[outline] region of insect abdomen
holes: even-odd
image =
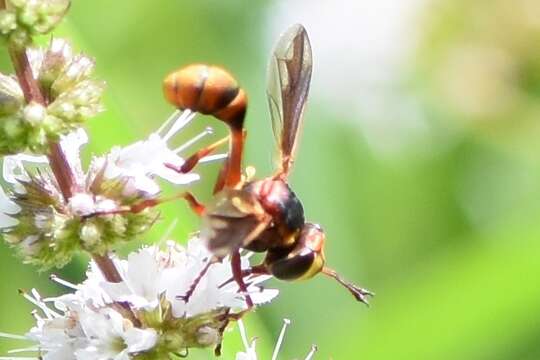
[[[166,99],[172,104],[178,108],[183,109],[188,109],[205,114],[209,114],[234,126],[240,128],[242,127],[247,105],[247,98],[243,89],[241,89],[235,79],[226,71],[220,67],[201,64],[192,64],[171,73],[166,77],[163,83],[163,88]]]

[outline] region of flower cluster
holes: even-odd
[[[188,112],[173,115],[170,127],[150,135],[149,139],[123,147],[115,147],[110,153],[94,158],[85,173],[79,155],[80,149],[89,139],[82,128],[65,136],[59,143],[66,155],[66,167],[70,169],[73,181],[71,195],[66,198],[51,171],[49,161],[46,156],[31,156],[24,154],[4,157],[3,179],[10,185],[8,189],[9,198],[4,196],[5,211],[4,222],[0,224],[6,241],[17,249],[26,262],[35,264],[44,268],[64,266],[77,250],[85,250],[92,254],[106,254],[114,245],[131,240],[149,229],[159,215],[155,208],[142,206],[135,211],[133,208],[157,197],[160,188],[153,177],[159,176],[176,184],[187,184],[198,179],[198,175],[191,173],[181,174],[168,168],[164,164],[182,165],[184,160],[167,146],[167,140],[192,119],[194,115]]]
[[[23,93],[22,86],[16,79],[11,76],[0,74],[0,118],[2,125],[0,129],[0,154],[13,154],[28,150],[35,152],[45,152],[50,141],[58,141],[61,135],[66,134],[75,129],[86,120],[94,116],[103,109],[100,100],[104,86],[103,82],[92,79],[94,61],[88,57],[82,54],[75,55],[69,43],[61,39],[52,39],[48,48],[31,48],[26,51],[32,74],[43,96],[43,101],[26,100]]]
[[[5,4],[4,9],[0,10],[0,33],[11,42],[15,43],[19,47],[27,45],[32,35],[47,34],[61,21],[70,6],[71,0],[43,0],[39,1],[31,0],[5,0]]]
[[[94,262],[89,268],[86,281],[76,286],[54,277],[60,283],[71,288],[75,292],[54,298],[42,299],[35,290],[24,296],[36,305],[41,314],[36,314],[37,324],[24,338],[37,344],[31,351],[39,348],[39,355],[48,360],[81,359],[164,359],[170,354],[187,352],[189,348],[216,346],[220,344],[223,332],[229,321],[246,308],[245,301],[235,282],[228,281],[232,278],[231,267],[228,260],[211,264],[204,277],[200,279],[188,300],[184,295],[189,292],[212,257],[199,239],[193,238],[184,249],[170,241],[164,250],[154,246],[145,248],[131,254],[127,260],[113,259],[120,272],[123,281],[116,283],[107,282]],[[261,276],[249,284],[248,291],[256,305],[271,301],[277,294],[277,290],[261,288],[259,284],[269,277]],[[242,268],[249,268],[249,259],[245,255],[242,259]]]

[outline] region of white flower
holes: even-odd
[[[117,312],[108,308],[104,308],[94,313],[85,312],[81,314],[79,319],[81,327],[85,335],[89,340],[88,345],[74,352],[77,359],[82,360],[110,359],[119,360],[130,360],[129,354],[144,351],[151,348],[156,344],[157,338],[157,332],[153,329],[141,329],[134,327],[132,323]]]
[[[3,334],[5,336],[33,342],[37,346],[12,351],[9,353],[17,353],[30,352],[39,354],[39,359],[48,360],[96,360],[131,360],[130,354],[138,353],[150,350],[156,345],[157,335],[155,329],[138,329],[118,312],[109,307],[99,308],[92,306],[83,298],[74,293],[50,299],[42,299],[36,290],[32,290],[31,294],[23,294],[25,298],[34,304],[42,314],[35,312],[36,324],[24,337],[19,337]],[[38,357],[24,357],[24,359],[38,359]],[[10,357],[10,359],[18,359],[18,357]]]
[[[139,141],[124,147],[115,147],[104,157],[99,160],[106,163],[105,177],[114,178],[120,176],[132,180],[126,185],[127,191],[137,191],[152,195],[156,194],[161,190],[154,180],[155,175],[174,184],[189,184],[199,179],[199,175],[190,172],[183,174],[173,170],[165,165],[168,164],[180,167],[185,160],[177,154],[204,136],[212,131],[208,130],[176,149],[170,149],[167,142],[194,118],[195,113],[187,110],[183,112],[178,111],[173,114],[157,132],[151,134],[145,141]]]
[[[201,276],[201,271],[212,257],[199,239],[194,238],[185,249],[171,242],[164,251],[156,247],[147,247],[129,255],[127,260],[113,259],[123,281],[119,283],[111,283],[106,280],[93,262],[87,273],[87,280],[77,286],[53,276],[51,279],[75,291],[55,298],[44,299],[34,290],[23,296],[37,307],[39,314],[35,311],[36,325],[22,339],[33,342],[35,346],[13,351],[19,353],[29,352],[36,353],[44,360],[125,360],[136,359],[139,354],[147,355],[146,359],[152,359],[170,353],[184,353],[188,348],[218,346],[221,342],[224,329],[239,311],[246,309],[244,294],[238,293],[239,287],[233,282],[227,283],[232,277],[229,260],[218,263],[212,263],[205,274]],[[277,295],[277,290],[262,289],[258,284],[268,277],[263,276],[249,284],[248,289],[256,306],[269,301]],[[194,284],[197,277],[201,279],[191,297],[187,300],[181,299]],[[242,256],[243,269],[249,266],[248,257]],[[1,334],[5,337],[13,335]]]
[[[13,202],[9,198],[0,186],[0,229],[4,228],[8,228],[17,225],[18,221],[8,214],[15,214],[20,211],[20,207]]]
[[[159,214],[151,203],[147,206],[147,200],[155,200],[161,191],[160,186],[155,180],[156,176],[176,184],[187,184],[199,179],[198,175],[185,168],[185,173],[179,173],[169,167],[181,167],[185,160],[177,154],[211,132],[206,131],[176,149],[169,149],[167,142],[194,117],[194,113],[177,111],[159,130],[144,141],[140,141],[123,148],[116,148],[107,155],[94,158],[86,172],[83,168],[81,160],[81,149],[89,141],[86,132],[81,128],[61,137],[57,151],[53,152],[52,170],[48,157],[23,154],[5,157],[3,165],[3,176],[8,185],[4,192],[0,191],[0,229],[5,234],[4,239],[17,249],[27,262],[37,264],[44,268],[66,265],[78,249],[92,253],[105,253],[118,243],[130,241],[136,236],[146,231],[153,225]],[[224,157],[218,154],[202,158],[203,162],[219,159]]]
[[[99,303],[105,299],[121,302],[127,302],[135,309],[153,310],[159,306],[162,295],[171,304],[173,317],[191,317],[209,312],[215,309],[223,307],[239,310],[246,309],[244,294],[239,293],[238,285],[232,279],[231,265],[228,259],[212,264],[197,284],[193,293],[186,303],[181,297],[187,293],[212,257],[200,239],[195,238],[190,240],[186,249],[172,242],[168,243],[167,249],[163,251],[155,246],[145,248],[129,255],[127,260],[114,260],[123,280],[119,283],[112,283],[105,281],[96,266],[92,266],[87,274],[88,279],[79,287],[79,291],[94,294],[94,300]],[[278,295],[278,291],[274,289],[264,289],[258,285],[270,276],[261,276],[250,282],[247,289],[255,305],[268,302]],[[244,269],[250,266],[247,256],[242,256],[242,265]],[[101,288],[102,292],[95,292],[96,286]]]

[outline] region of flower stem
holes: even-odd
[[[101,255],[93,254],[92,257],[94,261],[98,266],[106,280],[113,283],[118,283],[122,281],[121,275],[119,273],[114,263],[110,257],[106,255]]]
[[[34,79],[28,57],[27,57],[25,48],[20,48],[12,44],[9,44],[8,48],[11,59],[15,69],[16,74],[25,97],[26,101],[29,103],[33,101],[45,106],[46,105],[46,101],[37,82]]]
[[[47,101],[40,88],[38,83],[34,78],[28,57],[25,48],[19,48],[11,44],[9,44],[8,49],[18,79],[27,103],[34,102],[47,106]],[[51,142],[48,156],[52,171],[59,186],[63,196],[66,201],[73,196],[73,192],[75,184],[74,175],[70,166],[61,147],[58,143]]]
[[[18,47],[12,44],[8,44],[8,50],[18,79],[27,103],[35,102],[47,107],[47,99],[43,94],[38,83],[34,77],[32,71],[25,47]],[[73,195],[77,185],[73,171],[60,144],[56,142],[50,142],[48,157],[52,172],[59,186],[66,203]],[[113,261],[106,255],[91,254],[94,260],[107,280],[111,282],[121,282],[122,279]],[[6,4],[5,0],[0,0],[0,9],[5,8]]]

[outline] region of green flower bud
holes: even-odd
[[[22,121],[18,118],[16,117],[3,117],[2,120],[4,124],[3,125],[3,130],[7,136],[7,137],[12,139],[15,138],[20,137],[20,135],[24,133],[24,125]]]
[[[0,74],[0,123],[9,119],[9,125],[0,126],[0,155],[24,152],[29,150],[35,153],[47,153],[49,141],[58,141],[61,135],[67,134],[91,117],[102,111],[101,98],[105,86],[104,82],[96,81],[91,78],[95,61],[81,54],[73,55],[70,44],[60,39],[53,39],[47,49],[28,49],[27,53],[32,71],[40,86],[46,98],[48,106],[35,103],[26,104],[21,88],[17,81],[12,77]],[[20,124],[12,119],[17,117],[24,126],[19,129],[15,129],[14,124]],[[11,36],[16,36],[16,30]]]
[[[51,92],[54,98],[55,97],[64,92],[69,90],[82,81],[87,79],[93,72],[95,65],[93,60],[83,55],[74,56],[54,81],[53,85],[51,87]]]
[[[3,9],[5,10],[0,10],[0,33],[3,35],[7,34],[11,32],[16,29],[17,25],[17,21],[16,14],[9,10],[7,10]]]
[[[10,76],[5,75],[0,73],[0,115],[12,114],[18,111],[21,107],[23,103],[24,99],[24,95],[16,79]]]
[[[53,30],[63,18],[70,6],[70,0],[35,0],[31,1],[19,0],[6,0],[9,6],[7,10],[3,10],[0,14],[0,34],[6,35],[12,43],[22,44],[21,40],[25,39],[27,40],[33,35],[41,35],[46,34]],[[13,36],[16,31],[20,34],[17,36]]]
[[[64,39],[53,39],[50,44],[49,48],[45,51],[43,60],[42,61],[39,74],[39,80],[44,88],[49,89],[54,81],[59,77],[62,71],[73,56],[71,46]]]
[[[83,189],[90,189],[76,193],[66,201],[61,193],[57,183],[46,171],[40,171],[31,176],[22,169],[25,174],[18,182],[17,192],[11,191],[10,198],[21,210],[11,216],[18,221],[15,225],[4,228],[4,237],[9,244],[16,248],[25,261],[45,269],[56,266],[61,267],[68,263],[75,254],[80,251],[103,255],[119,244],[130,241],[149,229],[158,217],[157,210],[149,208],[137,213],[127,211],[118,213],[113,210],[129,209],[129,205],[144,200],[137,197],[126,197],[122,195],[125,181],[121,179],[108,181],[103,180],[101,171],[91,171],[90,174],[77,173],[76,183],[81,184]],[[35,136],[40,137],[39,132]]]
[[[26,106],[23,110],[23,119],[35,127],[40,126],[44,120],[47,113],[46,108],[42,105],[35,102],[32,102]]]
[[[81,227],[80,232],[80,237],[82,242],[84,243],[85,247],[91,247],[95,246],[100,242],[102,233],[99,227],[93,222],[89,221]]]

